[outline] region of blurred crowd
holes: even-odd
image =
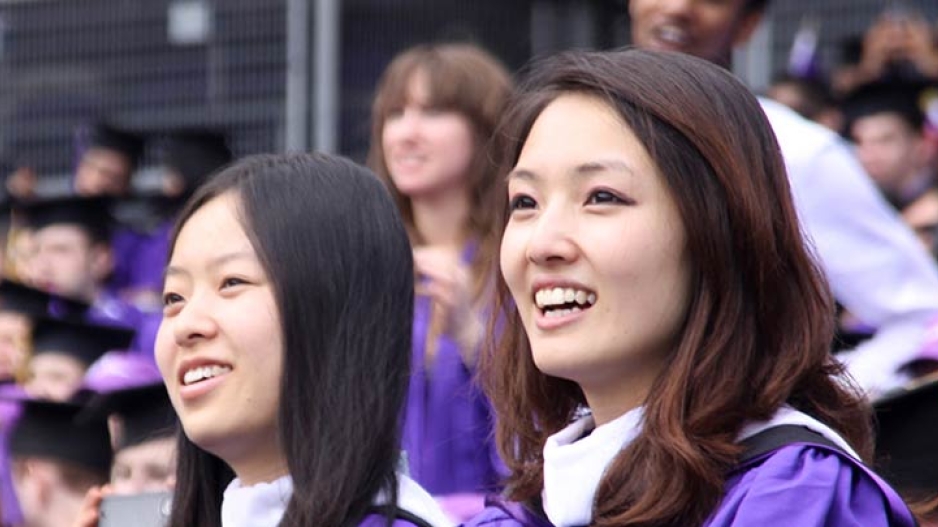
[[[66,195],[41,193],[41,176],[28,166],[3,165],[0,307],[0,480],[2,525],[62,525],[61,518],[76,518],[87,489],[109,483],[118,494],[163,491],[173,486],[175,417],[154,360],[154,345],[163,314],[163,280],[178,212],[203,181],[235,159],[223,129],[132,130],[104,117],[75,132],[75,168]],[[484,495],[498,491],[506,470],[494,448],[492,408],[474,378],[479,354],[489,340],[493,281],[487,273],[497,255],[495,177],[489,141],[513,87],[512,75],[495,58],[473,45],[418,46],[395,57],[375,91],[368,165],[391,189],[410,235],[417,279],[411,380],[403,429],[403,447],[409,472],[454,518],[465,519],[482,510]],[[858,43],[855,60],[822,67],[795,62],[775,80],[764,94],[845,140],[877,191],[875,200],[885,218],[907,225],[885,260],[904,261],[875,276],[853,275],[855,294],[835,280],[857,261],[881,256],[851,253],[837,233],[811,229],[839,304],[839,336],[833,351],[840,354],[880,413],[879,454],[890,482],[917,498],[938,491],[937,448],[925,446],[938,438],[938,306],[936,270],[938,263],[938,25],[910,11],[889,10],[873,21]],[[879,225],[879,210],[849,209],[839,213],[863,224],[863,234],[876,241],[893,227]],[[897,348],[895,360],[865,362],[858,350],[879,340]],[[846,193],[814,208],[823,212],[851,202]],[[813,182],[792,183],[801,207]],[[889,297],[886,307],[855,299],[866,295]],[[920,243],[907,251],[904,237],[912,233]],[[830,259],[839,259],[840,267],[826,267]]]

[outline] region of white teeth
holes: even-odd
[[[189,385],[207,379],[218,376],[224,373],[230,372],[231,368],[227,366],[213,365],[209,366],[196,367],[185,372],[183,376],[183,385]]]
[[[551,299],[551,304],[560,304],[564,303],[564,289],[557,287],[559,288],[554,288],[551,292],[550,301]]]
[[[673,44],[683,45],[687,40],[687,36],[685,31],[675,26],[668,25],[666,26],[662,26],[657,33],[660,39]]]
[[[583,306],[589,306],[595,303],[596,299],[595,293],[573,288],[556,288],[547,288],[536,291],[534,297],[537,307],[543,309],[547,307],[574,303]]]
[[[572,308],[558,309],[548,310],[544,313],[546,318],[554,318],[566,316],[575,313],[581,312],[583,310],[577,306]]]

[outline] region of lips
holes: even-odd
[[[210,359],[191,359],[183,363],[178,370],[177,379],[179,386],[179,393],[183,401],[191,401],[211,392],[225,381],[228,376],[234,369],[232,365],[223,362]]]
[[[598,301],[598,296],[595,291],[579,283],[557,277],[549,279],[545,277],[534,282],[532,299],[535,307],[535,323],[539,329],[544,330],[554,329],[571,323],[583,316]]]
[[[692,48],[692,41],[690,33],[679,25],[668,23],[653,27],[650,32],[650,38],[651,42],[646,43],[651,47],[659,50],[670,51],[684,51]]]

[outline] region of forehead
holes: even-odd
[[[43,227],[35,231],[34,235],[36,242],[50,242],[54,241],[59,242],[71,241],[78,242],[86,242],[90,240],[89,236],[86,229],[80,225],[72,223],[58,223]]]
[[[234,251],[254,253],[253,246],[241,222],[240,199],[234,192],[227,192],[209,200],[190,215],[179,231],[173,247],[172,262],[193,261],[217,257],[221,254]]]
[[[12,328],[18,330],[28,329],[30,322],[30,318],[24,314],[11,311],[6,311],[0,310],[0,327],[6,330]]]
[[[596,161],[596,157],[617,156],[624,155],[634,162],[651,163],[645,148],[615,109],[602,99],[591,95],[576,93],[561,94],[545,106],[535,120],[522,147],[517,165],[533,164],[532,168],[542,169]]]
[[[857,118],[853,125],[851,130],[854,135],[862,137],[872,136],[898,132],[911,135],[914,131],[912,126],[902,117],[898,113],[892,112],[881,112]]]
[[[113,168],[117,170],[124,171],[128,169],[129,161],[126,155],[118,151],[102,147],[90,147],[83,155],[81,160],[85,163],[90,163],[96,166],[109,165],[109,168]]]
[[[377,114],[383,118],[389,113],[409,104],[418,104],[470,113],[479,98],[466,83],[465,72],[461,71],[458,65],[438,57],[434,58],[418,56],[412,56],[393,66],[384,80],[379,95],[376,99]]]
[[[685,11],[710,12],[718,12],[734,15],[740,15],[756,10],[757,1],[753,0],[682,0],[680,4]],[[654,11],[669,11],[674,10],[674,0],[629,0],[630,13],[634,15]]]

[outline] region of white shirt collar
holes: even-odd
[[[222,527],[276,527],[280,523],[293,491],[292,477],[284,476],[272,482],[258,484],[245,487],[236,477],[223,492],[222,513]],[[423,519],[434,527],[451,527],[456,523],[448,518],[433,498],[413,480],[402,473],[398,473],[398,505],[403,509]],[[375,505],[387,504],[387,494],[382,492],[375,498]]]
[[[222,527],[276,527],[280,523],[293,491],[292,478],[288,475],[267,483],[260,483],[245,487],[237,477],[230,483],[224,492],[221,511]]]
[[[643,409],[639,406],[616,419],[594,429],[590,435],[583,437],[585,433],[594,427],[595,423],[591,415],[584,416],[548,438],[543,451],[544,463],[544,489],[542,495],[544,510],[551,522],[558,527],[590,524],[595,493],[605,470],[619,452],[631,443],[640,431]]]
[[[583,437],[594,425],[593,417],[589,415],[580,418],[548,438],[543,451],[544,463],[544,488],[542,494],[544,510],[553,525],[560,527],[569,527],[591,523],[596,491],[606,470],[618,453],[632,442],[641,430],[643,411],[641,407],[632,410],[612,421],[594,429],[590,435]],[[769,420],[750,423],[744,426],[737,440],[742,440],[768,428],[785,424],[800,425],[820,434],[840,447],[855,458],[860,458],[843,438],[826,425],[807,415],[788,406],[783,406]]]

